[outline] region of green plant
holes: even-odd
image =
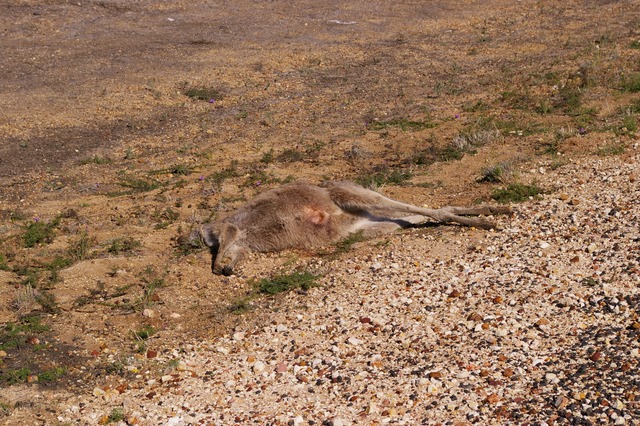
[[[141,328],[134,332],[134,337],[137,339],[142,340],[146,340],[156,333],[156,329],[153,326],[149,325],[145,325],[141,327]]]
[[[70,258],[74,261],[79,261],[87,259],[89,256],[90,251],[95,241],[94,239],[88,236],[88,232],[84,229],[75,239],[71,240],[67,249],[67,253]]]
[[[256,285],[258,292],[264,294],[272,295],[297,289],[307,290],[318,285],[316,282],[318,276],[305,271],[303,272],[296,272],[286,275],[279,275],[271,279],[261,279]]]
[[[114,196],[125,195],[129,195],[137,193],[149,192],[159,188],[161,185],[161,183],[155,180],[148,180],[140,178],[127,177],[121,179],[117,184],[121,186],[129,189],[125,191],[117,192],[113,192],[108,195]]]
[[[0,270],[8,271],[11,269],[7,262],[7,260],[4,254],[0,254]]]
[[[218,172],[214,172],[214,173],[205,178],[206,181],[212,183],[218,187],[220,187],[225,180],[231,178],[236,177],[240,175],[239,171],[237,169],[237,161],[233,160],[230,165],[230,166]]]
[[[616,141],[618,142],[613,142],[606,144],[602,146],[597,149],[596,154],[600,156],[608,156],[619,155],[625,152],[626,146],[622,141]]]
[[[27,379],[32,373],[30,369],[26,367],[23,367],[19,369],[9,370],[5,372],[0,374],[0,382],[4,382],[9,385],[15,385],[13,384],[23,383],[27,381]]]
[[[8,404],[4,402],[0,401],[0,418],[8,416],[11,412],[11,406]]]
[[[124,254],[130,254],[134,252],[142,246],[141,242],[136,240],[132,237],[120,237],[113,239],[107,249],[107,252],[117,255]]]
[[[124,412],[122,408],[118,407],[114,408],[113,408],[111,412],[107,418],[108,423],[117,423],[123,421],[125,416],[124,417]]]
[[[205,101],[209,102],[214,101],[218,101],[222,100],[222,96],[218,90],[211,87],[204,87],[193,87],[186,90],[184,92],[185,95],[193,99]]]
[[[264,153],[260,161],[263,163],[268,164],[273,162],[274,158],[274,153],[273,149],[270,149],[270,150]]]
[[[497,164],[483,168],[481,172],[481,176],[478,180],[478,182],[485,183],[504,183],[511,178],[512,174],[512,167],[511,163],[507,162],[499,162]]]
[[[621,86],[621,91],[625,92],[629,92],[633,93],[640,92],[640,73],[635,73],[630,75],[626,75],[622,77]]]
[[[534,183],[532,185],[528,185],[519,183],[513,183],[504,188],[496,188],[492,193],[492,198],[499,203],[520,202],[526,201],[531,197],[536,197],[543,193],[543,190]]]
[[[59,216],[47,222],[36,220],[26,226],[22,239],[25,247],[30,248],[34,247],[39,244],[48,244],[54,241],[55,235],[54,230],[60,223],[61,218]]]
[[[354,178],[354,181],[364,187],[371,188],[379,187],[385,185],[401,185],[414,176],[410,171],[404,170],[396,170],[398,169],[391,170],[385,167],[383,167],[376,171],[364,173]]]
[[[53,294],[43,290],[41,290],[35,297],[36,302],[40,305],[44,312],[55,314],[59,312],[60,310],[57,304],[56,298]]]
[[[637,121],[635,116],[630,114],[623,116],[623,125],[626,130],[630,133],[633,134],[637,131],[638,127]]]
[[[350,234],[339,241],[335,245],[335,250],[334,254],[342,254],[347,252],[351,250],[352,246],[357,243],[365,240],[363,233],[363,229],[358,231]]]
[[[102,157],[95,155],[93,156],[88,158],[81,161],[80,163],[81,165],[92,164],[102,165],[107,164],[111,164],[112,162],[111,158],[106,157]]]
[[[10,322],[5,324],[0,329],[0,349],[5,350],[19,347],[25,345],[28,339],[33,336],[50,330],[50,327],[41,323],[41,318],[37,316],[27,316],[20,319],[20,321],[16,323]]]
[[[62,367],[55,367],[51,369],[43,371],[43,372],[38,374],[38,379],[41,381],[52,382],[57,380],[66,374],[66,368]]]

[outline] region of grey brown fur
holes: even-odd
[[[448,207],[429,209],[399,202],[350,182],[328,182],[321,186],[303,183],[289,184],[261,194],[225,219],[203,227],[199,233],[212,252],[212,271],[217,274],[231,275],[233,269],[249,251],[266,252],[294,248],[301,249],[319,247],[336,242],[352,233],[362,231],[364,237],[370,238],[399,229],[422,224],[430,220],[440,223],[452,222],[485,229],[496,228],[493,223],[483,218],[466,217],[462,215],[485,215],[510,213],[509,208],[487,206],[470,208]]]

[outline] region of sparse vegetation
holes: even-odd
[[[107,157],[103,157],[96,155],[93,156],[88,158],[80,162],[81,165],[91,164],[104,165],[110,164],[114,161]]]
[[[492,193],[492,198],[499,203],[511,203],[522,202],[534,197],[536,197],[543,193],[543,190],[534,183],[530,185],[519,183],[513,183],[504,188],[497,188]]]
[[[8,271],[11,269],[9,265],[5,255],[0,253],[0,270],[7,271]]]
[[[122,408],[118,407],[117,407],[112,409],[112,410],[107,418],[107,423],[117,423],[123,421],[125,416],[124,417],[124,412]]]
[[[40,317],[36,316],[27,316],[20,319],[18,323],[10,322],[0,326],[0,349],[7,350],[19,347],[26,345],[27,340],[32,337],[50,330],[49,326],[42,323]]]
[[[119,237],[112,240],[107,248],[107,252],[116,255],[127,254],[131,254],[137,251],[141,246],[142,248],[142,243],[132,237]]]
[[[335,250],[334,254],[336,255],[345,253],[349,252],[354,244],[364,241],[365,239],[363,235],[363,230],[358,231],[350,234],[335,244]]]
[[[32,248],[40,244],[48,244],[54,241],[55,236],[54,229],[59,226],[61,218],[59,216],[47,222],[38,219],[27,225],[23,237],[24,246],[28,248]]]
[[[67,251],[68,256],[74,261],[79,261],[87,259],[89,257],[91,248],[92,248],[95,242],[94,238],[89,237],[88,233],[85,229],[74,239],[70,241]],[[66,265],[56,269],[61,269],[69,265]]]
[[[640,73],[634,73],[632,74],[623,76],[621,83],[621,91],[633,93],[640,92]]]
[[[600,156],[610,156],[623,154],[626,150],[626,146],[624,142],[619,141],[615,141],[604,145],[598,148],[596,154]]]
[[[117,192],[113,192],[109,193],[110,196],[114,196],[129,195],[139,193],[149,192],[160,188],[162,184],[156,180],[130,177],[122,178],[117,184],[125,188],[129,188],[128,190]]]
[[[387,185],[401,185],[405,183],[413,177],[413,175],[409,170],[389,169],[384,167],[372,172],[366,172],[354,178],[354,182],[355,182],[366,188],[375,188]]]
[[[391,127],[395,127],[399,128],[403,131],[416,131],[435,127],[437,125],[435,123],[428,121],[417,121],[409,120],[405,118],[398,119],[393,119],[385,121],[373,121],[368,124],[368,128],[375,131],[387,129]]]
[[[185,95],[193,99],[210,102],[212,101],[220,101],[223,97],[217,89],[210,87],[205,87],[201,86],[199,87],[194,87],[186,89],[184,92]]]
[[[481,176],[478,180],[478,182],[485,183],[505,183],[511,179],[513,175],[512,166],[511,162],[499,162],[497,164],[483,168],[481,172]]]
[[[272,295],[297,289],[306,290],[318,286],[317,282],[318,276],[305,271],[303,272],[296,272],[286,275],[279,275],[271,279],[262,279],[256,283],[256,287],[260,293],[265,294]]]

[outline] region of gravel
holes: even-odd
[[[262,325],[233,330],[229,335],[206,341],[184,341],[180,346],[153,352],[153,362],[170,365],[162,375],[145,370],[143,360],[132,359],[128,368],[141,368],[135,379],[116,386],[114,379],[95,384],[94,392],[72,397],[60,408],[59,421],[77,424],[102,424],[114,408],[121,408],[126,423],[143,425],[268,424],[290,425],[423,424],[639,424],[640,414],[640,174],[638,153],[625,157],[582,158],[556,169],[545,163],[521,176],[553,191],[517,206],[515,216],[496,218],[504,229],[497,233],[452,226],[412,230],[392,237],[383,245],[371,242],[333,261],[310,261],[326,269],[320,287],[284,296],[276,309],[262,313]]]

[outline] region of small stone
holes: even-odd
[[[570,196],[569,195],[565,193],[561,193],[558,198],[563,201],[565,201],[569,200]]]
[[[245,335],[245,333],[243,332],[237,332],[233,334],[232,338],[236,341],[240,341],[244,339]]]
[[[461,292],[457,290],[453,290],[448,296],[450,298],[457,298],[461,296]]]
[[[266,366],[264,362],[260,361],[256,361],[253,365],[252,370],[253,368],[254,373],[258,374],[262,373],[265,369]]]
[[[536,325],[540,326],[544,326],[549,324],[551,322],[548,319],[544,318],[540,318],[537,322],[536,320]]]
[[[181,315],[177,313],[171,313],[170,316],[171,319],[176,319],[181,318]]]
[[[27,383],[34,383],[39,381],[39,379],[37,375],[35,375],[31,374],[33,375],[28,375],[27,379]]]
[[[569,402],[568,398],[567,398],[563,396],[558,396],[555,401],[555,404],[554,404],[556,408],[563,408],[567,406]]]
[[[580,204],[580,200],[575,198],[573,200],[572,198],[569,202],[570,205],[576,205]]]
[[[279,373],[283,373],[287,371],[288,367],[287,363],[283,362],[276,365],[276,372]]]
[[[161,378],[161,382],[163,383],[167,383],[171,381],[174,378],[170,375],[163,375]]]
[[[351,337],[348,339],[348,343],[352,345],[358,345],[362,343],[363,342],[362,340],[355,337]]]
[[[595,243],[591,243],[591,244],[587,246],[586,250],[588,253],[592,253],[596,251],[597,249],[597,245]]]
[[[149,308],[143,310],[142,314],[144,317],[151,318],[155,316],[155,312],[151,309],[147,309]]]
[[[230,352],[229,351],[227,348],[223,347],[219,347],[215,349],[217,350],[216,351],[225,355],[226,355]]]
[[[332,425],[335,426],[346,426],[346,424],[344,420],[336,417],[332,421]]]
[[[551,245],[548,243],[544,241],[543,241],[539,243],[539,247],[544,250],[545,249],[549,248]]]
[[[438,371],[433,371],[429,373],[428,374],[429,378],[433,378],[438,379],[442,378],[443,376],[442,372]]]
[[[640,322],[634,322],[631,327],[636,330],[640,329]],[[0,353],[0,357],[2,356]]]
[[[93,396],[98,397],[104,396],[106,393],[103,389],[99,387],[95,387],[92,392]]]
[[[371,323],[371,319],[367,317],[361,317],[360,316],[359,321],[364,324],[368,324]]]
[[[578,263],[580,261],[580,257],[577,255],[570,259],[571,264],[572,263]]]
[[[157,351],[149,349],[148,351],[147,349],[146,357],[149,358],[155,358],[157,355]]]
[[[286,325],[282,324],[278,324],[276,327],[276,331],[281,333],[284,332],[288,331],[288,327]]]
[[[602,355],[601,352],[597,351],[594,352],[594,353],[589,356],[590,360],[595,361],[601,360],[600,359]]]
[[[0,350],[0,358],[3,358],[7,356],[7,354],[4,350]]]
[[[499,395],[498,395],[494,393],[492,394],[491,394],[486,397],[486,401],[491,404],[493,404],[497,403],[500,399]]]
[[[295,426],[299,426],[303,424],[304,424],[304,419],[301,415],[297,416],[293,419],[293,425]]]

